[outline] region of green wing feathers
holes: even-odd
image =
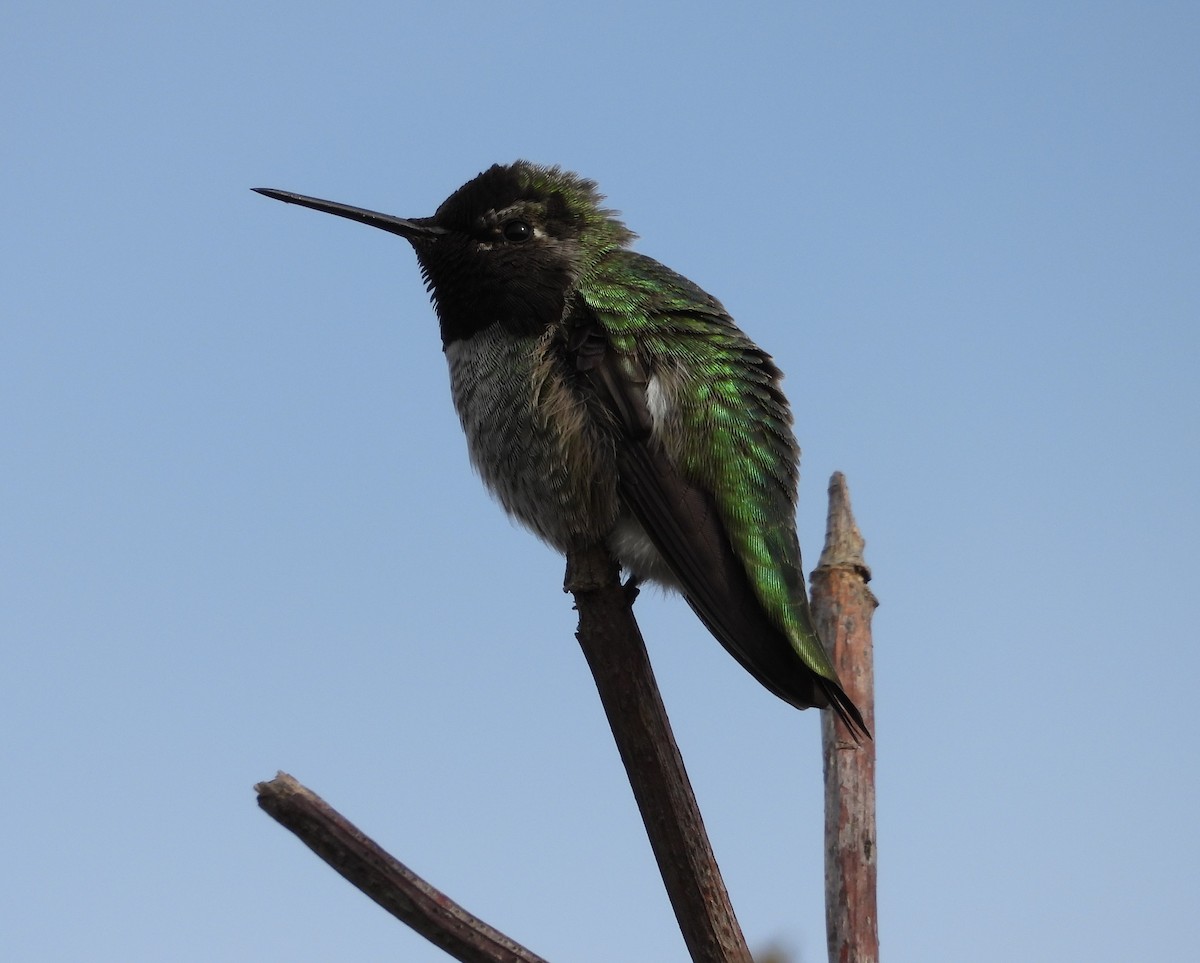
[[[738,328],[718,301],[678,274],[642,255],[623,250],[611,252],[580,285],[586,312],[598,321],[609,349],[622,358],[623,366],[640,372],[638,389],[652,384],[647,406],[661,425],[658,434],[666,454],[686,483],[710,493],[728,542],[766,618],[814,676],[817,704],[831,703],[853,728],[861,728],[861,718],[844,694],[812,626],[795,523],[799,454],[788,404],[779,387],[780,374],[773,361]],[[745,665],[746,651],[761,643],[721,639]],[[687,590],[687,579],[683,579],[689,600],[719,637],[720,633]],[[747,665],[762,679],[763,670]]]

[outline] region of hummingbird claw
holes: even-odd
[[[627,603],[631,608],[640,593],[640,587],[642,580],[634,575],[630,575],[623,586]]]

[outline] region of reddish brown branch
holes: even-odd
[[[256,785],[260,807],[297,836],[336,871],[382,907],[462,963],[547,963],[543,959],[483,922],[393,858],[315,794],[282,772],[275,779]]]
[[[565,588],[574,595],[579,616],[578,638],[592,673],[684,939],[694,963],[752,963],[720,874],[650,666],[642,637],[631,610],[627,593],[620,584],[617,567],[603,546],[580,547],[568,554]]]
[[[824,712],[822,726],[825,785],[825,845],[827,937],[830,963],[877,963],[879,957],[876,894],[875,741],[871,739],[860,746],[833,713]],[[825,643],[847,695],[860,708],[870,732],[875,732],[871,619],[878,602],[867,586],[871,574],[863,558],[864,542],[852,516],[845,478],[840,472],[833,475],[829,488],[829,509],[825,547],[812,578],[812,605],[818,634]]]

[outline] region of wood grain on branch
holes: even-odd
[[[876,894],[875,743],[872,738],[860,746],[832,712],[823,712],[822,731],[825,783],[825,845],[827,938],[830,963],[877,963],[879,957]],[[845,691],[862,712],[869,731],[875,732],[873,661],[871,618],[878,603],[867,585],[871,575],[863,557],[864,542],[852,516],[845,478],[840,472],[833,475],[829,488],[829,509],[825,547],[812,578],[812,606],[818,634],[826,646]]]

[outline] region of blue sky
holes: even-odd
[[[1197,653],[1192,576],[1197,521],[1200,207],[1196,56],[1200,19],[1194,4],[773,4],[706,9],[690,4],[37,4],[13,1],[1,13],[0,427],[0,781],[4,818],[0,942],[9,960],[445,959],[341,881],[255,807],[252,784],[287,769],[474,912],[553,961],[686,959],[581,654],[557,556],[508,522],[472,475],[450,400],[437,331],[410,249],[398,238],[254,196],[250,186],[277,186],[408,216],[428,215],[453,188],[497,160],[555,162],[596,178],[651,254],[713,292],[784,369],[804,452],[798,529],[810,566],[819,554],[829,473],[846,472],[881,604],[876,620],[881,940],[891,962],[1185,959],[1196,947]],[[774,701],[717,646],[680,600],[645,593],[636,608],[727,884],[752,948],[782,944],[810,963],[824,957],[818,719]]]

